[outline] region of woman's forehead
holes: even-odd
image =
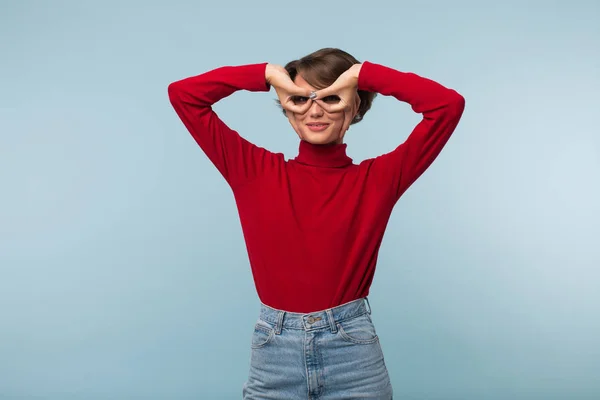
[[[313,90],[313,91],[318,89],[314,87],[307,82],[301,75],[302,74],[297,74],[295,78],[294,83],[298,86],[302,88]]]

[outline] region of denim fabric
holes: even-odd
[[[313,400],[392,399],[392,388],[379,339],[371,319],[371,311],[366,297],[330,309],[304,314],[277,310],[261,303],[259,318],[255,325],[251,340],[251,352],[249,376],[242,389],[243,400],[283,400],[308,399]]]

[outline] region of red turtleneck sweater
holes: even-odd
[[[213,104],[239,90],[258,92],[271,90],[265,81],[266,63],[223,67],[172,83],[167,87],[170,101],[178,115],[200,147],[230,185],[236,201],[255,285],[260,300],[271,307],[288,311],[306,313],[333,307],[368,295],[385,229],[394,206],[400,197],[437,157],[459,122],[465,104],[462,95],[429,79],[365,61],[360,71],[358,82],[359,89],[394,97],[411,105],[414,111],[422,114],[423,118],[404,143],[389,153],[354,164],[346,154],[346,144],[320,147],[301,140],[297,157],[286,161],[283,154],[271,152],[248,141],[226,125],[211,108]]]

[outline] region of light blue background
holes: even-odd
[[[239,399],[248,368],[250,336],[259,310],[234,200],[227,185],[194,142],[168,103],[168,83],[218,67],[267,61],[282,64],[323,47],[340,47],[360,58],[429,77],[462,93],[468,102],[461,124],[433,166],[408,190],[395,209],[382,246],[370,300],[397,399],[449,400],[600,399],[600,100],[600,2],[463,2],[259,2],[121,2],[45,1],[1,1],[0,24],[0,399]],[[238,92],[214,107],[222,118],[252,142],[294,158],[299,140],[274,104],[275,92],[261,93]],[[356,162],[390,151],[403,141],[420,118],[406,105],[380,95],[364,121],[347,133],[348,153]]]

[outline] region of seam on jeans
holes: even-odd
[[[315,346],[317,354],[318,359],[317,378],[318,392],[317,396],[319,399],[322,395],[324,390],[324,385],[325,379],[324,374],[325,366],[322,352],[317,339],[318,335],[315,339]]]
[[[271,334],[273,331],[273,329],[272,328],[268,328],[262,325],[258,324],[256,324],[254,329],[257,330],[259,330],[267,334]]]
[[[327,310],[326,314],[327,314],[328,323],[330,330],[332,333],[336,333],[337,331],[337,326],[331,310]]]
[[[368,312],[364,311],[366,312],[360,313],[362,314],[353,315],[349,317],[344,318],[336,320],[336,322],[341,322],[356,318],[360,317],[366,314],[368,314]]]
[[[284,312],[283,311],[279,311],[276,327],[275,332],[275,334],[279,335],[281,333],[283,321]]]
[[[356,344],[371,344],[375,343],[379,341],[379,337],[376,333],[375,336],[371,339],[360,339],[354,338],[348,335],[343,328],[341,324],[338,324],[338,330],[340,334],[341,337],[347,341],[349,341]]]
[[[274,332],[273,330],[257,324],[256,326],[255,324],[255,330],[259,330],[268,335],[267,339],[263,342],[259,344],[255,345],[254,343],[251,344],[251,348],[254,349],[262,348],[272,340]]]
[[[303,349],[303,356],[305,368],[306,381],[307,385],[307,399],[311,400],[310,387],[309,372],[308,372],[306,348],[306,340],[307,332],[308,331],[304,330]]]

